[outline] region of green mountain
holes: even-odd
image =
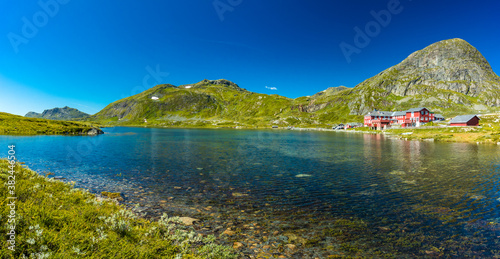
[[[62,108],[56,108],[45,110],[44,109],[43,113],[29,112],[24,116],[26,117],[35,118],[39,118],[55,120],[72,120],[85,118],[89,116],[89,114],[80,111],[74,108],[71,108],[67,106],[66,106]]]
[[[399,110],[424,106],[436,112],[449,116],[462,113],[474,113],[489,110],[495,110],[500,104],[500,79],[492,70],[489,64],[479,51],[463,40],[459,39],[452,39],[435,43],[412,54],[400,63],[359,84],[354,89],[342,86],[329,88],[311,96],[292,99],[277,95],[269,95],[250,92],[227,80],[204,80],[198,83],[178,86],[168,84],[158,85],[139,94],[114,102],[88,119],[114,125],[202,126],[268,126],[272,125],[289,126],[325,126],[340,122],[362,121],[362,116],[373,109],[386,110]]]
[[[450,114],[481,112],[500,105],[500,78],[494,73],[489,64],[479,51],[462,39],[452,39],[438,42],[413,53],[400,63],[359,84],[348,94],[349,98],[348,105],[352,114],[364,114],[375,108],[391,110],[396,109],[406,109],[412,107],[427,107],[439,113]]]
[[[97,120],[103,123],[109,123],[123,125],[134,125],[141,124],[173,126],[226,126],[240,125],[245,126],[268,125],[274,121],[295,115],[304,119],[305,123],[310,123],[310,119],[300,113],[296,108],[293,112],[293,100],[282,96],[261,94],[250,92],[227,80],[221,79],[219,80],[206,80],[193,84],[177,86],[166,84],[156,86],[141,93],[112,103],[96,114],[91,116],[91,120]],[[300,118],[293,118],[300,121]]]

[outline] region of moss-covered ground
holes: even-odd
[[[47,119],[29,118],[21,116],[0,112],[0,135],[54,135],[58,134],[75,135],[85,134],[93,128],[96,128],[91,123],[48,120]]]
[[[1,242],[0,258],[215,258],[237,258],[231,248],[215,244],[215,236],[201,236],[182,224],[177,218],[164,215],[159,221],[151,221],[138,217],[132,212],[117,204],[114,200],[99,198],[83,189],[76,189],[70,184],[42,176],[18,163],[10,164],[6,159],[0,159],[0,177],[3,183],[0,187],[0,221]],[[15,246],[14,251],[9,248],[7,233],[11,230],[11,226],[15,226]],[[15,206],[7,206],[14,201]],[[7,187],[14,185],[15,189]],[[17,197],[12,199],[7,197]]]

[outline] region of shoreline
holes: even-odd
[[[229,246],[219,245],[215,236],[200,234],[192,228],[188,217],[169,217],[164,213],[159,220],[144,219],[139,212],[127,207],[116,198],[105,198],[104,195],[94,194],[83,188],[75,188],[73,182],[67,182],[60,179],[44,176],[18,162],[13,163],[0,157],[0,168],[2,172],[12,171],[16,179],[11,181],[15,188],[0,187],[0,196],[8,198],[13,195],[16,197],[11,208],[10,215],[14,209],[14,220],[9,220],[7,224],[2,224],[4,229],[15,229],[15,243],[12,249],[0,249],[1,257],[32,257],[33,255],[41,257],[90,257],[109,258],[113,257],[124,258],[145,258],[185,256],[192,258],[224,258],[228,259],[239,258],[235,251]],[[7,222],[7,211],[2,211],[1,217],[5,223]],[[2,173],[0,178],[6,178],[8,174]],[[7,243],[5,234],[1,241]],[[17,223],[22,220],[23,224]]]
[[[253,127],[243,126],[216,126],[212,125],[208,126],[188,126],[184,125],[174,126],[150,125],[138,124],[140,125],[105,125],[99,124],[98,128],[93,125],[85,125],[89,128],[89,133],[80,134],[54,133],[41,132],[22,134],[11,133],[9,134],[0,134],[0,136],[55,136],[59,135],[64,136],[94,136],[103,134],[100,128],[106,129],[107,128],[121,127],[142,128],[177,129],[205,129],[244,130],[275,130],[312,131],[335,132],[370,134],[382,134],[397,139],[408,140],[429,141],[455,143],[465,143],[488,144],[500,145],[500,126],[496,126],[497,119],[496,114],[482,116],[486,121],[481,124],[489,127],[452,127],[430,128],[416,128],[388,129],[379,131],[356,128],[345,130],[335,130],[330,128],[318,127],[283,127],[273,128],[270,126],[257,126]],[[74,123],[70,121],[67,123]]]

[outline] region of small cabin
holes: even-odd
[[[450,122],[450,126],[478,126],[479,124],[479,117],[476,115],[461,115],[453,118]]]
[[[445,119],[443,115],[441,114],[435,114],[434,116],[434,120],[437,121],[444,121]]]
[[[345,125],[345,129],[353,128],[362,127],[363,127],[363,123],[350,122],[352,123],[348,123]]]

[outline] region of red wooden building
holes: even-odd
[[[398,125],[402,127],[419,127],[423,123],[431,122],[435,120],[433,112],[430,112],[425,106],[420,108],[414,108],[404,111],[389,112],[385,111],[379,111],[375,110],[364,116],[364,125],[368,127],[379,129],[387,128],[392,125]]]
[[[457,116],[453,118],[450,122],[450,126],[478,126],[479,124],[479,117],[475,115],[460,115],[462,116]]]

